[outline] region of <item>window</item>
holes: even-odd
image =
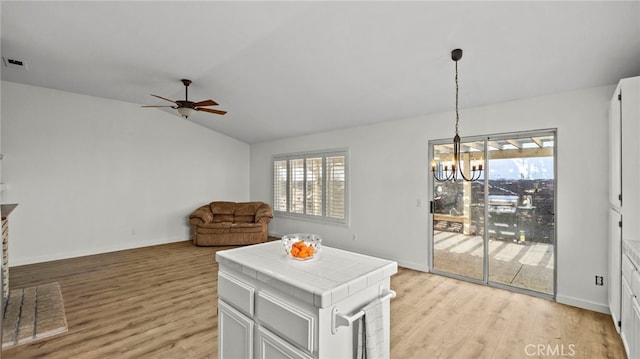
[[[347,154],[345,150],[331,151],[275,156],[273,160],[273,208],[276,214],[340,223],[347,223],[347,212],[346,207],[347,189],[346,182],[347,178],[346,163]]]

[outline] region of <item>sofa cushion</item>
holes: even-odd
[[[234,214],[237,216],[255,216],[257,210],[262,204],[262,202],[246,202],[242,203],[236,203]]]
[[[250,223],[233,223],[230,227],[229,231],[231,232],[229,233],[258,233],[262,231],[264,227],[260,224]]]
[[[196,231],[201,234],[214,234],[229,233],[232,223],[228,222],[222,223],[207,223],[199,225]]]
[[[229,222],[234,222],[234,215],[230,214],[215,214],[214,213],[212,222],[216,223]]]
[[[211,202],[210,205],[211,211],[214,215],[219,214],[223,214],[232,215],[234,214],[235,206],[236,206],[235,202],[234,202],[215,201],[217,202]]]
[[[236,215],[235,217],[234,215],[233,222],[236,223],[254,223],[255,219],[255,216],[253,215]]]

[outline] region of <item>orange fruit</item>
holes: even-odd
[[[291,248],[290,250],[290,254],[294,257],[301,258],[305,258],[312,257],[314,253],[314,249],[312,246],[308,246],[303,240],[300,240],[300,241],[293,243]]]
[[[300,250],[298,247],[292,247],[290,252],[292,256],[297,256],[299,254]]]

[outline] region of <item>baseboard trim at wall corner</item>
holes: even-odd
[[[599,303],[569,296],[565,296],[558,294],[556,297],[556,302],[563,304],[572,306],[601,313],[611,315],[608,304],[604,303]]]

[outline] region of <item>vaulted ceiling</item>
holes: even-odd
[[[621,78],[640,75],[640,1],[570,2],[429,2],[300,1],[274,2],[219,1],[63,2],[1,1],[1,53],[4,58],[23,61],[28,69],[1,66],[2,80],[62,90],[145,105],[167,105],[150,93],[177,100],[185,99],[181,78],[190,78],[189,100],[214,99],[227,114],[222,116],[196,112],[189,120],[248,143],[253,143],[452,110],[454,106],[454,66],[449,51],[461,47],[465,52],[459,63],[461,108],[615,83]],[[143,108],[139,111],[162,111]]]

